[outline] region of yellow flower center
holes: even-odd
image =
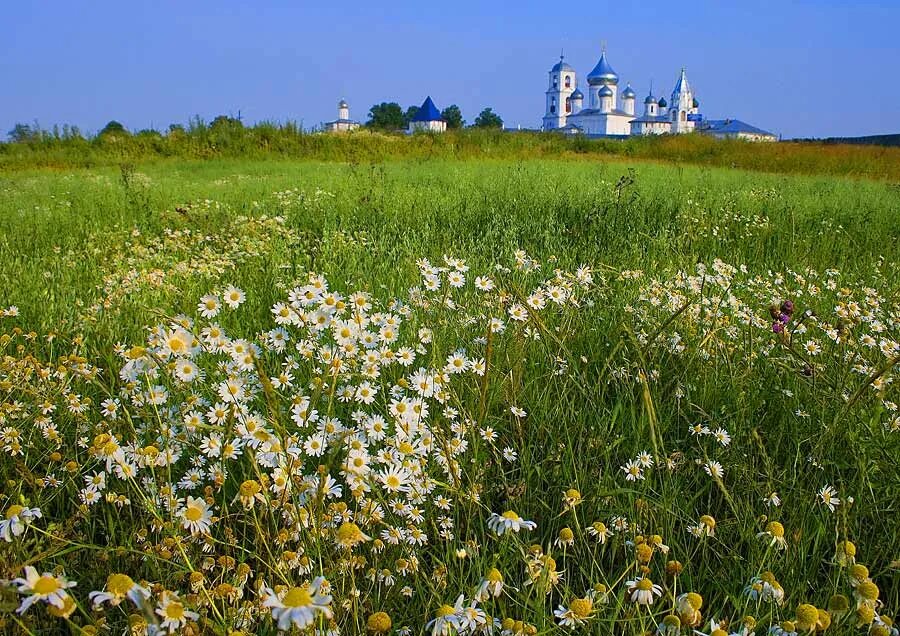
[[[592,610],[592,602],[590,598],[579,598],[572,601],[569,608],[574,615],[579,618],[585,618],[589,616]]]
[[[349,546],[353,546],[360,542],[364,541],[364,536],[361,530],[356,524],[349,522],[344,522],[339,528],[337,532],[337,539],[339,544]]]
[[[240,493],[242,497],[252,497],[259,493],[261,489],[260,484],[254,480],[246,480],[241,484],[240,489]]]
[[[32,589],[36,594],[43,595],[49,595],[59,590],[61,586],[57,580],[53,577],[44,575],[39,578],[32,587]]]
[[[637,582],[636,587],[639,590],[644,591],[648,591],[652,590],[653,584],[651,579],[644,578]]]
[[[287,593],[282,600],[283,604],[288,607],[303,607],[312,605],[312,597],[308,591],[304,588],[298,587],[292,587]]]
[[[773,537],[780,538],[784,536],[785,531],[783,526],[780,522],[772,521],[767,526],[767,530]]]
[[[115,573],[110,575],[107,580],[107,591],[117,596],[123,596],[127,594],[130,589],[134,586],[134,581],[128,576],[124,574]]]
[[[401,453],[405,454],[409,454],[413,453],[414,449],[412,445],[408,442],[403,442],[399,445],[398,449]]]
[[[569,528],[567,527],[560,530],[559,535],[559,539],[564,542],[569,542],[574,540],[574,532]]]
[[[808,625],[815,624],[818,619],[818,612],[817,608],[810,604],[802,604],[797,607],[796,614],[797,621]]]
[[[870,581],[866,581],[858,585],[857,592],[860,597],[866,600],[877,600],[879,596],[879,590],[876,584]]]
[[[688,593],[686,598],[688,602],[692,609],[698,610],[702,607],[703,601],[702,597],[698,594],[693,592]]]
[[[487,580],[493,583],[503,582],[503,577],[500,571],[496,568],[492,568],[488,573],[486,577]]]
[[[518,514],[513,511],[509,510],[510,511],[503,512],[501,516],[506,519],[516,521],[520,520],[520,518]]]
[[[186,508],[185,514],[185,518],[191,522],[195,522],[201,519],[202,515],[202,511],[199,507],[195,506],[190,506]]]
[[[849,541],[845,541],[839,545],[839,549],[843,551],[846,556],[852,557],[856,555],[856,545]]]
[[[181,620],[184,616],[185,612],[183,605],[179,602],[169,602],[166,606],[164,611],[167,619],[177,620]]]
[[[7,508],[5,515],[6,519],[10,519],[20,514],[24,509],[24,507],[20,505],[12,505]]]
[[[392,623],[389,615],[384,612],[378,612],[371,615],[367,621],[367,629],[375,633],[386,633],[391,629]]]
[[[437,611],[437,616],[440,617],[449,616],[455,614],[456,611],[454,607],[445,604],[440,607]]]

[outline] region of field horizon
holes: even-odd
[[[0,143],[0,173],[45,168],[58,170],[144,164],[151,162],[238,159],[258,160],[333,161],[361,164],[409,160],[455,159],[460,160],[491,159],[520,160],[656,161],[661,163],[742,169],[775,174],[827,175],[900,182],[900,148],[868,145],[839,145],[822,141],[799,140],[770,143],[715,139],[700,134],[633,137],[625,140],[597,139],[551,133],[473,129],[455,130],[439,135],[419,133],[415,135],[364,129],[342,134],[312,133],[302,131],[292,124],[261,123],[246,127],[237,120],[221,119],[211,124],[197,120],[189,128],[163,135],[156,131],[103,133],[86,139],[77,132],[43,131],[29,141]]]

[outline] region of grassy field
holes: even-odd
[[[0,605],[0,632],[18,633],[120,633],[127,624],[137,633],[273,633],[290,625],[318,633],[691,634],[891,633],[890,618],[900,607],[900,418],[897,384],[900,343],[900,190],[871,163],[844,172],[872,181],[830,175],[786,176],[721,168],[576,158],[570,160],[411,157],[378,163],[216,159],[43,169],[23,161],[0,175],[0,584]]]
[[[261,123],[248,127],[234,120],[218,125],[195,120],[187,130],[164,135],[154,130],[100,134],[87,139],[71,131],[39,131],[30,142],[0,143],[0,170],[27,170],[35,167],[61,169],[103,167],[171,160],[190,161],[202,159],[337,161],[356,164],[443,159],[468,160],[516,160],[557,159],[655,161],[711,167],[726,167],[780,174],[848,176],[900,183],[900,148],[789,142],[759,144],[736,140],[717,140],[704,135],[633,136],[627,139],[600,139],[535,132],[465,129],[438,135],[420,134],[411,136],[400,133],[362,129],[349,135],[307,133],[292,124]]]

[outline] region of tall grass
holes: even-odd
[[[812,143],[756,143],[733,140],[717,140],[701,135],[634,137],[624,140],[591,139],[548,133],[465,130],[439,135],[401,135],[360,130],[352,134],[335,135],[307,133],[292,125],[259,124],[253,127],[234,126],[197,126],[187,131],[165,135],[147,131],[136,135],[106,134],[92,138],[43,136],[28,143],[0,143],[0,170],[23,170],[40,167],[56,168],[95,167],[171,159],[185,160],[218,158],[247,159],[297,159],[362,163],[394,160],[467,159],[485,158],[515,160],[568,157],[587,160],[638,159],[706,166],[728,167],[783,174],[835,175],[900,182],[900,148],[825,145]]]

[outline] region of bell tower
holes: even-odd
[[[548,87],[545,93],[546,101],[546,107],[543,119],[542,129],[546,131],[565,127],[568,115],[573,114],[573,105],[570,98],[576,89],[576,74],[574,68],[564,61],[564,55],[561,54],[559,62],[550,69],[548,81]]]

